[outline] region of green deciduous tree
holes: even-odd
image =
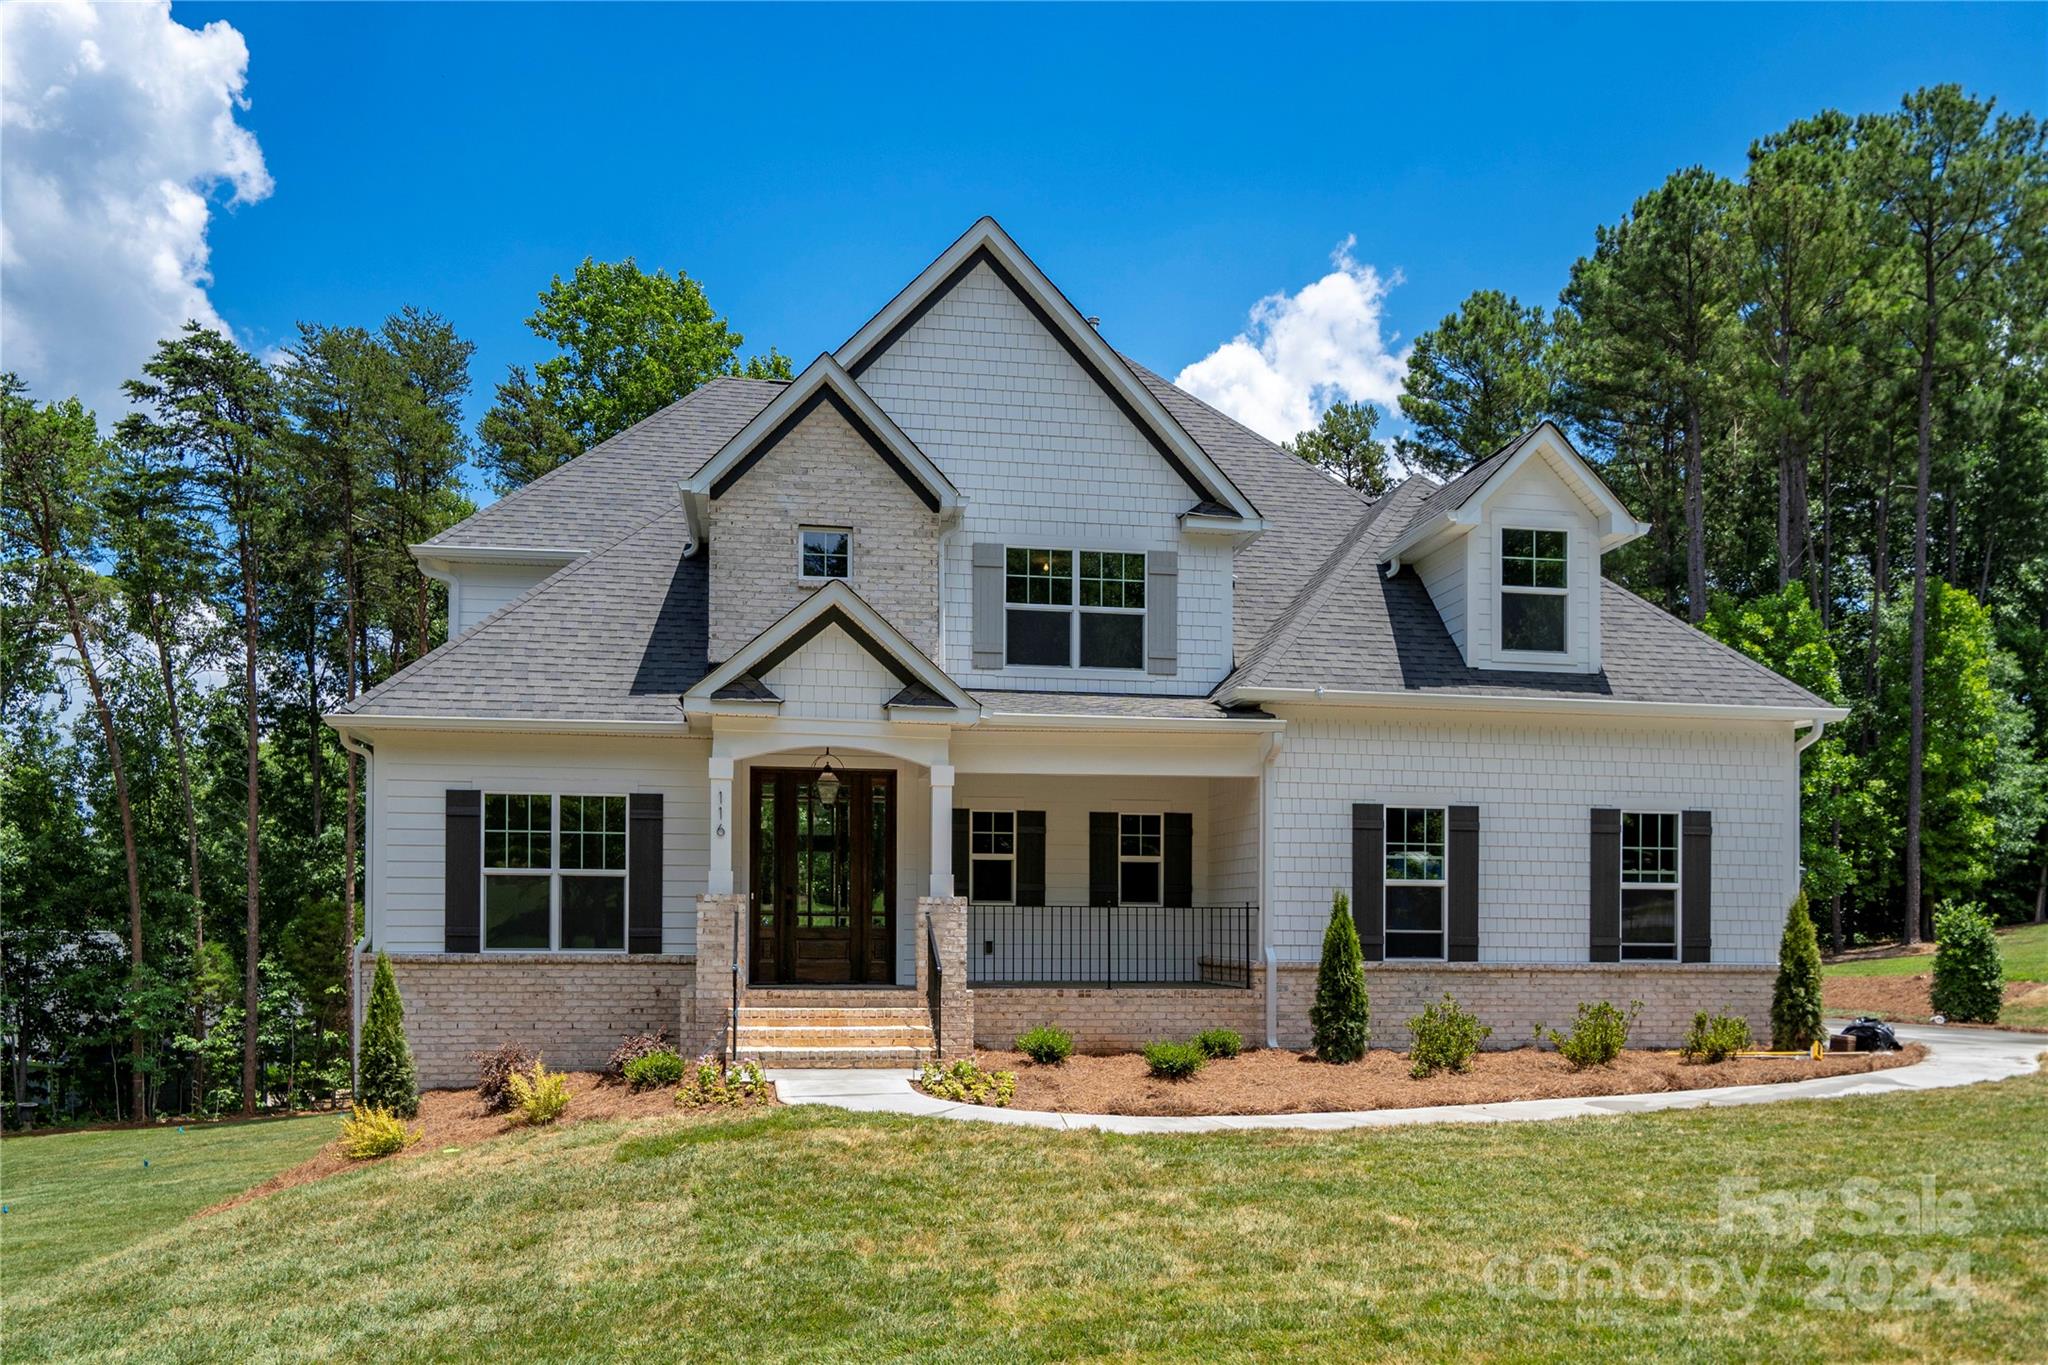
[[[1368,402],[1332,404],[1323,414],[1316,427],[1283,444],[1284,448],[1355,490],[1377,499],[1391,486],[1387,445],[1372,436],[1381,415],[1379,408]]]
[[[1407,465],[1447,479],[1558,411],[1556,367],[1550,328],[1541,307],[1527,306],[1496,290],[1480,290],[1467,297],[1456,311],[1416,339],[1399,403],[1403,416],[1413,425],[1413,434],[1396,441],[1395,453]]]

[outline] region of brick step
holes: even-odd
[[[742,1027],[752,1024],[768,1027],[839,1026],[885,1027],[896,1026],[928,1026],[929,1014],[925,1007],[896,1009],[845,1009],[841,1010],[764,1008],[744,1006],[739,1010]]]
[[[742,1009],[764,1008],[815,1009],[835,1010],[850,1009],[924,1008],[924,998],[917,990],[908,987],[826,988],[756,988],[747,991]]]
[[[856,1068],[918,1068],[933,1057],[935,1051],[928,1047],[869,1046],[865,1047],[752,1047],[742,1044],[739,1055],[768,1067],[851,1069]]]
[[[838,1048],[843,1047],[908,1047],[929,1049],[934,1041],[928,1025],[878,1026],[822,1026],[764,1027],[741,1024],[737,1043],[742,1050],[754,1047]]]

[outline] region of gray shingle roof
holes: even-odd
[[[1410,525],[1416,525],[1440,513],[1455,510],[1460,507],[1541,428],[1531,429],[1444,483],[1434,486],[1410,519]]]

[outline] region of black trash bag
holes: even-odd
[[[1878,1019],[1865,1017],[1845,1026],[1841,1031],[1841,1035],[1856,1039],[1857,1051],[1899,1051],[1902,1046],[1890,1025]]]

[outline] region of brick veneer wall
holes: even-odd
[[[477,1072],[471,1054],[510,1042],[542,1055],[550,1068],[587,1070],[601,1067],[624,1034],[666,1030],[672,1039],[684,1038],[696,960],[678,955],[563,956],[479,954],[396,955],[391,959],[404,1007],[405,1028],[424,1089],[474,1086]],[[359,966],[360,998],[367,1001],[375,960],[365,956]]]
[[[1160,1039],[1184,1039],[1206,1028],[1226,1027],[1238,1030],[1252,1047],[1264,1044],[1263,991],[1256,989],[1197,987],[1117,989],[1083,988],[1013,988],[979,987],[972,992],[976,1046],[991,1049],[1008,1049],[1018,1034],[1040,1024],[1053,1024],[1073,1034],[1082,1051],[1126,1051]]]

